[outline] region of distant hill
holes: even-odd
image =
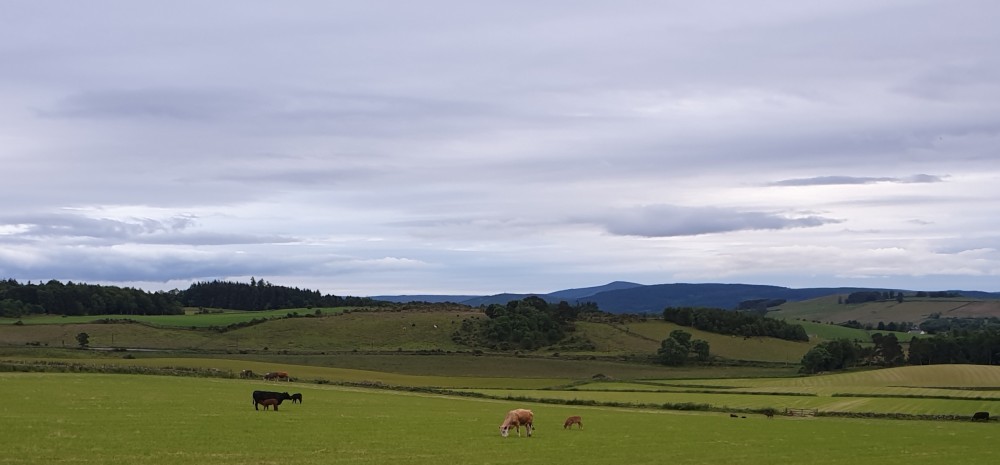
[[[547,294],[530,293],[526,294],[504,293],[486,296],[446,295],[414,295],[372,296],[371,299],[395,302],[411,302],[418,301],[435,303],[452,302],[477,307],[482,305],[499,304],[505,304],[511,301],[523,299],[530,296],[536,296],[553,303],[564,301],[575,303],[580,300],[606,291],[632,289],[645,286],[641,284],[620,281],[616,281],[605,285],[581,288],[561,290]]]
[[[467,295],[387,295],[383,296],[373,296],[371,299],[383,301],[400,303],[417,302],[440,303],[463,303],[468,300],[479,298],[481,296]]]
[[[783,299],[789,301],[801,301],[834,294],[846,294],[859,290],[858,288],[817,288],[795,289],[776,286],[737,284],[696,284],[678,283],[643,286],[636,288],[603,292],[580,300],[596,303],[601,310],[614,313],[658,313],[666,307],[707,307],[733,309],[741,302],[748,300],[765,299]]]
[[[696,284],[686,283],[648,285],[617,281],[602,286],[568,289],[545,294],[521,294],[505,293],[488,296],[436,295],[408,296],[373,296],[372,299],[399,302],[420,301],[433,302],[453,302],[475,307],[493,304],[501,304],[531,296],[537,296],[551,302],[567,301],[572,304],[593,302],[603,311],[611,313],[659,313],[666,307],[674,306],[709,307],[728,309],[736,308],[743,301],[761,299],[778,299],[794,302],[804,301],[832,295],[844,295],[860,291],[885,291],[890,289],[845,287],[837,288],[804,288],[796,289],[777,286],[715,283]],[[957,291],[963,296],[978,299],[1000,299],[1000,293],[976,291]],[[915,291],[901,290],[910,293]]]
[[[546,297],[562,300],[570,301],[584,299],[602,293],[613,291],[626,290],[644,287],[644,285],[630,282],[617,281],[601,286],[563,290],[546,294]]]

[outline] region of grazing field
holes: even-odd
[[[244,368],[259,373],[270,371],[287,371],[300,380],[311,382],[319,380],[338,381],[375,381],[391,385],[457,387],[467,386],[539,388],[557,386],[595,378],[630,379],[663,379],[781,377],[795,374],[791,369],[747,366],[715,366],[670,367],[603,360],[571,360],[553,357],[476,356],[471,354],[428,355],[387,353],[284,356],[280,355],[262,356],[229,354],[222,358],[193,354],[183,358],[167,357],[160,353],[132,352],[125,354],[131,358],[123,358],[120,352],[110,352],[50,349],[45,351],[24,348],[0,350],[0,363],[52,363],[94,366],[141,367],[177,367],[220,370],[224,375],[235,376]]]
[[[499,398],[549,399],[563,401],[609,403],[630,403],[657,406],[667,404],[701,404],[716,410],[757,410],[773,408],[781,412],[788,408],[815,409],[822,413],[896,415],[970,416],[977,411],[1000,412],[1000,367],[973,365],[933,365],[795,378],[710,379],[630,382],[595,382],[575,385],[570,388],[546,389],[471,389],[467,391]]]
[[[472,347],[458,344],[451,339],[464,320],[484,317],[478,310],[360,311],[356,309],[322,309],[319,316],[306,311],[233,312],[168,316],[150,316],[134,317],[142,322],[94,323],[104,318],[122,318],[112,315],[84,317],[30,316],[22,320],[0,319],[0,347],[72,348],[77,345],[76,334],[87,333],[90,347],[147,349],[219,353],[251,353],[258,357],[274,353],[320,355],[333,352],[438,351],[472,351]],[[709,342],[713,356],[726,360],[780,364],[798,364],[805,353],[817,343],[836,337],[865,340],[871,337],[865,331],[802,321],[813,338],[810,342],[794,342],[771,338],[747,338],[710,333],[656,319],[623,323],[576,322],[572,335],[579,343],[564,347],[557,345],[529,353],[546,356],[653,356],[672,330],[682,330]],[[270,318],[274,319],[251,325],[221,331],[215,330],[231,324]],[[298,312],[299,318],[282,318]]]
[[[477,311],[461,312],[347,312],[311,317],[277,319],[254,325],[223,332],[217,332],[196,324],[173,326],[159,324],[160,319],[173,317],[167,316],[147,317],[157,322],[154,326],[132,323],[95,324],[91,323],[0,325],[0,344],[9,346],[62,347],[73,347],[77,345],[75,338],[78,333],[85,332],[90,336],[89,345],[93,347],[108,347],[211,351],[340,351],[363,350],[469,350],[451,341],[451,335],[464,318],[479,316]],[[193,320],[222,316],[212,314],[178,316],[174,318]]]
[[[850,328],[834,324],[822,323],[816,323],[811,321],[795,320],[786,320],[790,323],[800,325],[805,329],[811,340],[816,342],[828,340],[845,339],[866,344],[870,343],[872,334],[879,333],[885,335],[892,334],[896,336],[897,340],[904,343],[913,339],[914,335],[906,332],[895,332]],[[777,315],[772,315],[777,318]]]
[[[578,391],[556,390],[492,389],[476,389],[464,391],[484,394],[493,398],[506,399],[555,400],[579,403],[590,401],[601,404],[632,404],[651,407],[677,404],[707,405],[714,411],[755,411],[770,408],[782,413],[786,409],[814,409],[821,413],[841,413],[883,415],[927,415],[971,417],[974,412],[981,411],[999,412],[1000,397],[989,400],[938,399],[882,397],[841,397],[770,394],[766,395],[731,393],[704,393],[692,392],[604,391],[584,390]]]
[[[250,399],[251,390],[274,387],[257,381],[124,375],[1,373],[0,390],[7,402],[0,404],[0,428],[4,433],[3,464],[78,463],[167,465],[196,463],[227,464],[393,464],[438,465],[443,463],[510,464],[568,463],[579,465],[619,463],[650,464],[704,464],[737,463],[746,465],[784,463],[837,464],[852,463],[909,464],[993,464],[1000,458],[992,445],[1000,436],[1000,427],[994,423],[909,421],[855,419],[764,417],[733,418],[719,413],[677,412],[521,403],[291,383],[286,389],[303,394],[303,404],[282,403],[279,411],[254,411]],[[497,427],[506,411],[519,406],[534,410],[537,428],[533,438],[500,438]],[[565,430],[561,422],[569,415],[582,415],[585,429]]]
[[[629,323],[623,326],[630,332],[655,341],[653,352],[659,348],[661,341],[668,338],[671,331],[682,330],[692,334],[692,339],[701,339],[709,342],[712,355],[734,360],[762,361],[792,363],[799,363],[805,353],[820,341],[802,342],[795,342],[772,338],[746,338],[707,332],[679,325],[661,320],[647,320],[641,322]]]
[[[352,308],[349,307],[336,307],[338,308],[284,309],[280,310],[248,311],[222,310],[209,313],[200,313],[193,309],[187,309],[184,315],[123,315],[119,314],[71,316],[63,315],[30,315],[19,318],[6,318],[0,317],[0,325],[13,323],[17,321],[27,325],[76,324],[90,323],[99,320],[131,320],[163,327],[179,327],[183,328],[196,327],[227,326],[232,324],[243,323],[256,319],[280,318],[293,314],[304,316],[309,315],[316,315],[317,311],[324,315],[336,314]]]

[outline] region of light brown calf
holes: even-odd
[[[579,425],[579,428],[582,429],[583,428],[582,419],[580,416],[570,416],[565,420],[564,425],[564,429],[570,428],[575,424]]]

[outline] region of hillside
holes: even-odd
[[[602,310],[614,313],[658,313],[666,307],[707,307],[729,309],[736,308],[741,301],[760,299],[780,299],[792,301],[804,300],[832,294],[851,292],[855,289],[827,288],[793,289],[775,286],[735,284],[661,284],[629,289],[602,292],[581,300],[596,303]]]
[[[863,324],[867,323],[876,324],[880,322],[902,322],[919,323],[935,315],[943,318],[1000,317],[1000,300],[985,300],[967,297],[955,298],[922,298],[908,297],[902,302],[891,300],[848,305],[839,303],[838,296],[832,295],[799,302],[789,302],[779,306],[767,313],[769,317],[823,322],[834,324],[854,320]]]
[[[883,290],[870,288],[806,288],[796,289],[777,286],[717,283],[697,284],[683,283],[648,285],[617,281],[601,286],[561,290],[549,293],[516,294],[506,293],[487,296],[442,295],[390,296],[375,296],[374,299],[396,302],[422,301],[431,302],[454,302],[475,307],[493,304],[503,304],[529,296],[538,296],[552,303],[564,301],[574,304],[589,302],[595,303],[603,311],[613,313],[658,313],[667,307],[710,307],[728,309],[736,308],[741,302],[759,299],[784,300],[790,302],[806,301],[829,296],[845,296],[853,292]],[[1000,294],[978,291],[957,291],[967,299],[976,300],[1000,300]],[[904,291],[911,295],[915,291]]]
[[[435,311],[367,311],[327,312],[317,316],[272,319],[261,323],[220,332],[202,324],[203,318],[218,318],[226,315],[147,316],[142,323],[100,319],[119,323],[71,322],[63,323],[66,319],[37,316],[20,326],[12,320],[0,321],[0,348],[72,349],[76,347],[76,334],[88,333],[90,347],[121,350],[179,351],[189,353],[244,355],[251,357],[335,355],[342,358],[346,354],[400,354],[420,352],[447,353],[471,353],[475,348],[453,342],[452,336],[465,320],[485,317],[479,310],[456,311],[452,306]],[[712,354],[725,360],[796,364],[807,350],[823,339],[816,338],[808,343],[798,343],[769,338],[746,338],[714,334],[653,319],[625,323],[578,321],[567,342],[523,353],[535,357],[595,357],[599,358],[634,357],[645,360],[654,355],[671,331],[681,329],[710,343]],[[863,331],[831,326],[846,331]],[[231,314],[245,317],[245,311]],[[168,324],[157,324],[159,318]]]
[[[349,351],[365,351],[468,350],[468,347],[458,345],[451,341],[451,335],[462,319],[480,316],[478,311],[457,312],[449,311],[380,312],[347,312],[318,317],[277,319],[254,325],[223,332],[194,326],[183,327],[154,325],[156,317],[146,317],[154,323],[72,324],[0,324],[0,345],[8,346],[57,347],[76,347],[75,336],[82,331],[88,334],[91,347],[226,352],[245,352],[262,353],[288,351],[298,352]],[[203,315],[186,315],[194,322]],[[176,322],[176,316],[162,316]]]

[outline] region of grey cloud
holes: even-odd
[[[617,235],[651,237],[674,237],[751,230],[772,230],[813,227],[840,222],[838,220],[816,216],[792,217],[769,213],[710,207],[686,207],[667,205],[653,205],[612,211],[600,218],[594,219],[588,222],[600,224],[609,232]]]
[[[998,227],[988,212],[998,199],[996,154],[1000,152],[1000,68],[993,52],[1000,36],[994,24],[1000,2],[972,0],[957,7],[945,2],[805,2],[767,0],[750,9],[740,2],[578,2],[571,8],[548,2],[480,2],[431,0],[427,3],[311,2],[299,9],[252,1],[237,7],[182,0],[164,8],[99,0],[50,8],[38,2],[8,2],[1,19],[0,154],[5,176],[0,193],[0,276],[136,280],[214,276],[286,276],[289,285],[306,278],[330,291],[393,293],[395,287],[550,288],[613,280],[716,279],[724,272],[759,280],[790,273],[793,283],[817,257],[845,257],[843,265],[817,264],[817,277],[851,274],[870,248],[987,235]],[[613,210],[615,206],[695,200],[729,208],[696,208],[662,205]],[[685,236],[683,251],[640,238]],[[875,195],[841,195],[872,183],[888,188]],[[780,246],[791,243],[823,253],[800,257]],[[858,235],[816,226],[838,222],[842,217]],[[783,233],[707,236],[694,235],[761,229]],[[565,212],[603,212],[565,225]],[[974,269],[999,270],[994,260],[967,260]],[[927,271],[942,268],[940,255],[923,255]],[[892,274],[912,276],[915,267],[903,261]],[[136,218],[101,218],[103,211],[125,211]],[[773,256],[786,267],[767,267],[759,255]],[[663,274],[668,262],[679,274]]]
[[[73,214],[49,214],[47,215],[17,216],[0,217],[0,224],[10,227],[17,232],[13,236],[36,238],[71,237],[84,238],[106,238],[121,239],[144,235],[183,230],[192,224],[193,218],[177,217],[162,221],[145,218],[136,218],[129,222],[103,218],[94,218]]]
[[[771,186],[811,186],[834,185],[849,185],[883,183],[928,183],[943,182],[942,177],[924,174],[919,174],[901,178],[897,177],[863,177],[841,176],[823,176],[808,178],[787,179],[770,183]]]
[[[130,90],[86,91],[67,96],[52,108],[40,112],[41,116],[57,118],[90,118],[191,120],[198,121],[237,117],[244,118],[249,114],[259,114],[266,105],[265,100],[254,94],[228,89],[147,88]]]
[[[212,232],[188,231],[196,225],[196,218],[188,216],[179,216],[161,220],[146,218],[135,218],[128,220],[120,220],[105,218],[92,218],[74,214],[51,214],[44,215],[0,217],[0,228],[5,227],[11,232],[0,235],[0,243],[26,243],[56,239],[84,243],[91,245],[126,243],[185,245],[227,245],[285,243],[297,242],[296,239],[281,236],[244,234],[233,232]]]
[[[436,127],[438,131],[468,125],[474,121],[513,116],[512,111],[497,105],[466,100],[387,94],[349,94],[319,91],[290,91],[272,88],[266,94],[229,88],[187,87],[183,88],[155,88],[82,91],[65,97],[54,105],[38,112],[40,116],[51,118],[94,119],[123,119],[163,123],[170,121],[199,123],[218,121],[242,124],[245,131],[257,134],[335,134],[359,136],[399,133],[420,134]]]
[[[219,174],[215,179],[222,181],[229,181],[239,183],[251,183],[259,185],[277,184],[281,185],[312,186],[320,190],[325,186],[330,188],[347,184],[357,184],[384,175],[384,171],[367,167],[348,167],[327,169],[323,168],[287,168],[280,166],[264,171],[253,171],[247,172],[240,170]],[[311,164],[308,162],[301,162],[301,164]]]
[[[87,248],[77,247],[41,249],[33,261],[0,260],[0,272],[4,276],[17,276],[22,279],[43,280],[54,279],[93,282],[134,282],[138,281],[155,282],[165,282],[173,280],[187,281],[222,277],[251,275],[262,276],[292,275],[309,265],[309,261],[278,256],[267,256],[217,251],[205,254],[191,255],[180,253],[145,255],[137,255],[106,247]]]
[[[295,119],[330,119],[353,118],[420,118],[429,116],[446,115],[461,117],[499,112],[499,107],[482,103],[461,100],[386,94],[348,94],[329,92],[297,92],[285,95],[283,99],[289,107],[280,112],[280,116]]]

